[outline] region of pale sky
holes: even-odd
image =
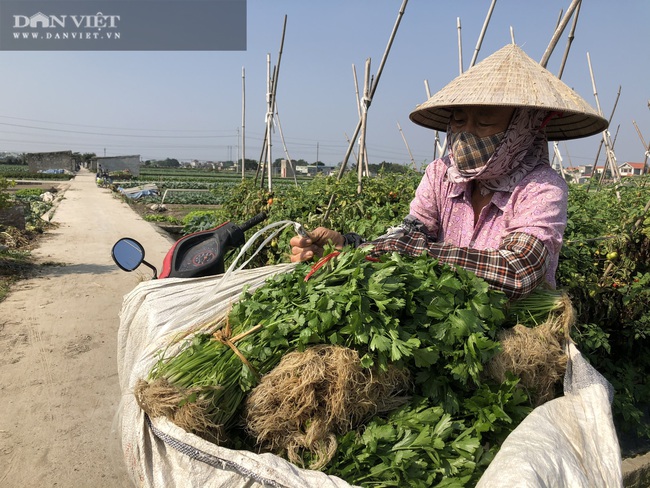
[[[272,66],[277,66],[284,16],[288,20],[277,91],[278,124],[272,138],[273,159],[286,156],[280,136],[281,129],[290,158],[335,165],[342,160],[358,121],[353,66],[362,89],[366,59],[371,58],[371,75],[376,74],[403,0],[247,0],[247,51],[83,52],[0,52],[0,151],[33,152],[70,150],[110,156],[140,154],[143,159],[216,160],[236,159],[242,149],[240,134],[245,133],[245,154],[248,159],[259,159],[265,125],[268,54]],[[433,131],[412,124],[407,115],[426,98],[425,79],[433,94],[459,74],[457,21],[460,17],[464,71],[468,68],[491,2],[487,0],[409,0],[368,113],[367,145],[370,163],[390,162],[411,163],[405,140],[419,168],[433,158]],[[610,127],[618,163],[644,161],[644,147],[634,125],[635,121],[647,145],[650,141],[650,37],[649,33],[650,3],[646,0],[585,0],[562,79],[596,108],[587,56],[589,52],[602,113],[609,120],[620,85],[621,93]],[[562,12],[570,6],[571,0],[498,0],[478,56],[479,61],[511,42],[511,26],[516,43],[533,59],[540,61]],[[593,165],[601,138],[597,135],[584,139],[558,143],[565,165]],[[556,75],[567,44],[570,22],[546,67]],[[245,130],[242,130],[242,70],[245,70]]]

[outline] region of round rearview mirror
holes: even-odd
[[[134,270],[144,262],[145,252],[143,246],[136,240],[129,238],[123,238],[116,242],[112,249],[112,257],[115,263],[122,269],[129,272]]]

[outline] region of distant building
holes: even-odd
[[[325,176],[331,175],[334,171],[336,167],[328,166],[311,164],[309,165],[303,165],[295,167],[296,174],[301,174],[310,176],[314,176],[317,174],[322,174]]]
[[[625,162],[619,166],[619,171],[621,176],[639,176],[643,174],[645,164],[636,162]]]
[[[109,172],[118,172],[127,170],[134,176],[139,176],[140,172],[140,168],[142,164],[140,155],[129,155],[125,156],[96,157],[91,160],[91,171],[98,171],[100,168],[105,171]]]
[[[295,164],[293,161],[282,159],[281,162],[280,178],[292,178],[296,175]]]
[[[63,170],[73,172],[75,172],[77,168],[77,163],[76,159],[73,155],[72,151],[59,151],[57,152],[27,153],[25,159],[29,167],[29,171],[35,173],[48,170]]]

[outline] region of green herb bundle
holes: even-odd
[[[227,316],[227,337],[240,337],[232,347],[207,335],[197,335],[190,346],[174,357],[162,357],[151,373],[150,380],[161,378],[189,392],[188,403],[198,398],[209,405],[210,422],[229,429],[236,424],[243,399],[265,373],[271,371],[288,351],[300,351],[317,344],[339,345],[358,351],[364,367],[386,372],[389,366],[407,369],[413,379],[411,402],[383,417],[375,417],[365,426],[362,434],[352,431],[338,438],[338,452],[325,471],[354,483],[372,486],[431,486],[442,481],[463,484],[477,478],[509,431],[531,410],[514,376],[501,383],[488,378],[483,368],[500,350],[497,332],[506,321],[506,297],[466,270],[443,265],[427,256],[408,257],[393,253],[370,261],[364,249],[343,251],[305,279],[311,268],[306,264],[298,265],[293,272],[275,276],[253,292],[244,292]],[[305,465],[309,465],[309,454],[305,454]]]

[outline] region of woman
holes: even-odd
[[[568,87],[514,45],[508,45],[458,77],[414,111],[410,117],[415,123],[438,130],[446,130],[448,135],[448,155],[433,162],[428,166],[402,225],[372,242],[374,253],[397,251],[405,254],[418,255],[425,252],[445,263],[459,265],[473,272],[512,298],[524,297],[542,282],[555,287],[555,275],[566,222],[567,185],[549,164],[548,138],[559,140],[588,136],[605,130],[608,122]],[[325,243],[330,242],[341,249],[345,244],[360,245],[364,240],[355,234],[345,234],[320,227],[314,230],[308,238],[292,237],[292,262],[301,261],[320,254]]]

